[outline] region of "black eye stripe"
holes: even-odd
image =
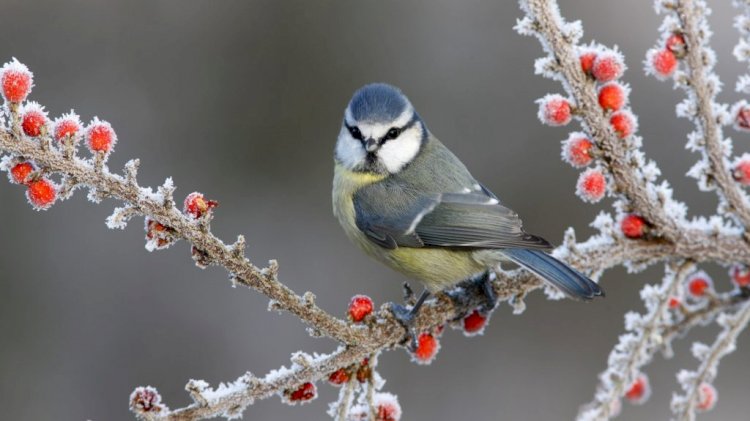
[[[354,139],[362,141],[363,137],[361,132],[358,127],[354,126],[350,126],[346,123],[345,122],[345,126],[351,135]]]

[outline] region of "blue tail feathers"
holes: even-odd
[[[520,249],[504,249],[503,252],[509,259],[534,273],[553,285],[569,297],[586,300],[590,300],[597,296],[604,296],[603,290],[595,283],[587,277],[571,267],[540,250]]]

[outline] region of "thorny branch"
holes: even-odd
[[[643,157],[640,136],[613,128],[612,111],[601,105],[601,86],[581,64],[580,23],[565,23],[554,0],[521,0],[525,16],[516,27],[520,33],[537,36],[549,55],[536,63],[539,72],[562,82],[574,105],[573,112],[594,144],[591,160],[608,175],[608,189],[613,198],[618,222],[625,214],[636,215],[640,232],[617,227],[613,217],[602,213],[593,224],[600,232],[580,244],[570,228],[563,243],[552,254],[597,279],[603,271],[623,264],[634,271],[663,261],[670,268],[661,287],[646,287],[642,293],[648,312],[631,320],[627,345],[613,351],[609,370],[602,375],[604,385],[590,408],[591,419],[607,419],[628,386],[657,349],[665,349],[673,338],[699,323],[717,318],[724,329],[706,355],[698,374],[685,383],[685,406],[679,406],[684,417],[694,414],[700,384],[712,381],[719,358],[731,350],[734,340],[750,319],[747,289],[738,294],[720,294],[695,306],[681,306],[678,314],[673,313],[668,300],[677,295],[694,264],[708,262],[745,267],[750,265],[750,246],[745,238],[750,221],[750,206],[730,168],[729,153],[721,128],[728,118],[714,99],[718,91],[718,81],[711,72],[713,61],[707,46],[706,5],[698,0],[659,2],[663,9],[677,14],[678,20],[668,29],[684,37],[684,62],[688,73],[673,72],[675,80],[687,90],[698,132],[696,145],[709,163],[702,175],[726,200],[717,217],[687,221],[683,204],[674,200],[667,183],[655,184],[658,168]],[[172,196],[174,189],[170,178],[155,192],[137,184],[137,160],[129,161],[122,176],[110,172],[106,165],[108,151],[95,151],[91,159],[78,158],[72,136],[55,143],[47,129],[31,134],[21,117],[23,99],[13,99],[5,92],[8,122],[0,132],[0,152],[16,162],[33,162],[27,180],[37,180],[53,174],[62,175],[59,198],[68,198],[78,186],[88,187],[92,199],[113,198],[125,203],[110,216],[109,224],[122,229],[130,218],[141,215],[159,224],[157,229],[171,241],[182,238],[191,244],[197,265],[215,264],[226,268],[232,281],[256,290],[271,298],[270,309],[289,311],[309,326],[311,334],[333,338],[341,345],[328,355],[294,354],[290,368],[283,367],[259,379],[248,372],[233,382],[212,389],[204,382],[192,379],[186,387],[195,403],[170,411],[153,388],[138,388],[131,397],[131,407],[140,418],[158,420],[197,420],[222,416],[235,419],[255,400],[288,393],[341,369],[350,369],[382,351],[403,346],[408,334],[384,307],[359,324],[339,319],[317,306],[311,291],[299,296],[278,280],[278,267],[273,260],[266,268],[257,267],[244,256],[244,236],[229,246],[210,232],[211,212],[196,219],[178,209]],[[426,303],[415,322],[416,332],[433,332],[444,324],[458,321],[485,300],[474,285],[461,285],[465,297],[459,302],[442,293]],[[537,278],[522,269],[507,271],[497,268],[493,287],[500,300],[510,301],[518,313],[523,310],[523,296],[543,285]],[[346,420],[360,386],[350,377],[343,388],[333,417]],[[360,397],[366,416],[382,409],[375,403],[378,386],[373,373]],[[726,224],[722,216],[733,215],[740,227]],[[728,310],[740,306],[735,316],[726,316]]]

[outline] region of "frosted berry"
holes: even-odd
[[[46,113],[41,106],[34,102],[31,102],[22,109],[21,116],[21,126],[25,135],[32,137],[37,137],[46,133],[46,128],[48,123],[48,119]]]
[[[641,217],[637,215],[633,214],[628,214],[621,220],[620,226],[622,233],[628,238],[635,239],[642,238],[646,233],[648,229],[646,221]]]
[[[303,384],[296,389],[290,389],[284,391],[284,396],[286,400],[290,403],[301,403],[308,402],[316,398],[317,394],[316,386],[312,382],[308,382]]]
[[[2,86],[2,93],[6,101],[17,103],[24,101],[30,93],[33,86],[33,75],[26,66],[19,62],[14,58],[11,62],[5,63],[0,70],[0,83]]]
[[[734,128],[740,131],[750,131],[750,106],[744,101],[742,101],[734,107]]]
[[[669,298],[668,304],[668,308],[671,309],[675,309],[679,308],[682,304],[681,300],[677,297],[673,296]]]
[[[554,94],[556,95],[548,95],[537,101],[539,105],[538,118],[545,124],[552,126],[560,126],[568,124],[571,120],[572,112],[570,102],[565,98],[560,95]]]
[[[566,162],[575,167],[583,167],[589,165],[593,159],[592,153],[593,143],[583,133],[573,132],[563,143],[562,157]]]
[[[747,266],[741,265],[734,265],[730,270],[732,281],[737,287],[744,288],[750,287],[750,270]]]
[[[81,130],[81,124],[78,116],[73,113],[68,113],[56,119],[53,124],[53,136],[55,140],[60,142],[69,137],[75,139],[76,139]]]
[[[598,82],[607,82],[615,80],[621,77],[624,71],[624,65],[620,55],[610,51],[597,55],[592,68],[592,74]]]
[[[341,385],[348,382],[350,378],[350,374],[348,373],[346,369],[342,368],[334,372],[329,375],[328,380],[332,385]]]
[[[468,335],[472,335],[481,334],[485,327],[487,322],[487,316],[482,314],[478,310],[474,310],[474,311],[463,319],[463,329],[464,333]]]
[[[146,244],[146,248],[150,251],[164,249],[168,247],[177,240],[175,230],[160,223],[150,218],[145,218]]]
[[[373,309],[373,302],[368,296],[362,295],[355,295],[351,300],[349,306],[348,311],[350,319],[355,322],[360,322],[368,315],[372,313]]]
[[[595,59],[597,55],[595,51],[591,50],[589,51],[585,51],[580,54],[579,57],[581,68],[584,73],[588,75],[591,75]]]
[[[375,408],[376,408],[375,421],[400,421],[402,414],[402,410],[397,398],[394,394],[380,392],[374,395],[373,400]]]
[[[660,79],[665,79],[673,75],[677,68],[678,62],[677,58],[671,50],[667,49],[662,49],[658,50],[649,50],[646,63],[648,71]]]
[[[579,176],[576,188],[576,193],[580,198],[586,202],[594,203],[597,202],[603,198],[606,191],[607,182],[605,177],[599,169],[588,169]]]
[[[86,130],[86,142],[89,149],[92,153],[102,152],[105,153],[109,153],[113,148],[117,140],[116,134],[109,123],[95,118],[89,125]]]
[[[623,107],[627,98],[627,94],[625,88],[617,82],[613,82],[606,84],[599,89],[598,100],[600,106],[605,110],[616,111]]]
[[[697,410],[702,411],[708,411],[714,408],[717,402],[718,398],[718,393],[714,386],[708,383],[704,383],[699,384],[698,391],[698,401],[696,407]]]
[[[214,208],[218,206],[218,201],[206,200],[203,194],[197,192],[193,192],[186,197],[184,201],[184,212],[196,219],[200,218],[204,215],[208,213]]]
[[[150,386],[145,387],[137,387],[132,393],[130,397],[130,410],[138,414],[148,413],[155,414],[167,410],[166,406],[162,404],[160,395],[156,389]]]
[[[651,389],[648,377],[645,374],[639,373],[635,380],[629,387],[625,393],[625,398],[630,402],[634,404],[640,405],[646,402],[650,396],[651,392]]]
[[[733,169],[732,174],[734,179],[741,184],[746,186],[750,185],[750,156],[743,156],[735,165]]]
[[[419,364],[428,364],[433,361],[439,349],[439,342],[431,333],[421,333],[417,339],[417,347],[413,353],[413,360]]]
[[[636,128],[636,124],[634,116],[628,111],[622,111],[614,112],[610,118],[610,124],[618,138],[622,139],[627,137],[631,135],[635,132]]]
[[[674,33],[668,37],[665,43],[665,48],[673,53],[677,58],[681,58],[685,56],[687,48],[685,39],[683,35],[678,33]]]
[[[35,209],[47,209],[55,202],[57,195],[57,190],[50,180],[42,178],[35,181],[32,181],[27,184],[27,190],[26,194],[29,201]]]
[[[687,280],[687,291],[690,296],[696,299],[699,299],[705,296],[707,292],[711,290],[712,286],[712,281],[710,277],[705,272],[701,271],[690,276]]]
[[[36,169],[32,163],[28,161],[24,161],[17,164],[12,167],[10,171],[10,175],[11,181],[17,184],[27,184],[29,175],[36,170]]]

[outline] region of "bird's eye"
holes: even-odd
[[[400,134],[401,130],[398,128],[393,127],[389,130],[384,138],[384,140],[389,140],[397,138]]]
[[[351,127],[347,126],[348,129],[352,137],[357,140],[362,140],[362,134],[358,127],[354,126]]]

